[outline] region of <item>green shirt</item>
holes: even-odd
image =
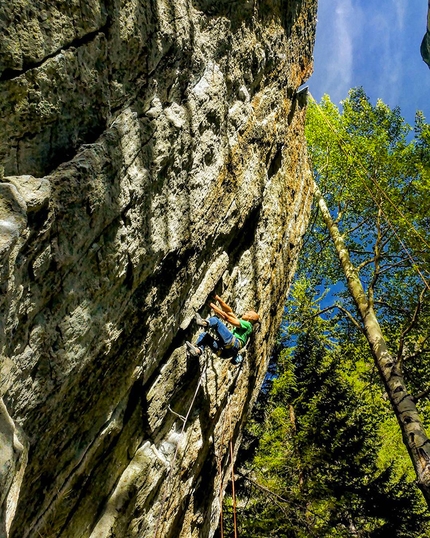
[[[240,319],[239,318],[240,326],[241,327],[234,327],[232,331],[232,334],[241,341],[243,345],[245,345],[253,330],[253,326],[251,322]]]

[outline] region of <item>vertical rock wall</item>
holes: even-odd
[[[0,7],[0,162],[5,172],[0,184],[0,535],[12,538],[211,537],[218,523],[220,502],[230,469],[229,441],[238,449],[242,427],[264,377],[306,223],[312,193],[303,135],[305,96],[297,90],[311,73],[317,0],[95,0],[91,2],[52,0],[9,0]],[[197,360],[186,356],[184,342],[199,333],[192,319],[195,310],[208,314],[207,304],[214,292],[221,294],[239,313],[255,307],[263,317],[239,368],[210,354]]]

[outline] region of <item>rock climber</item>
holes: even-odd
[[[202,354],[205,347],[209,347],[214,353],[225,358],[237,358],[239,352],[246,344],[253,331],[254,325],[259,322],[259,316],[254,310],[249,310],[240,318],[233,312],[232,308],[217,295],[215,295],[214,300],[219,303],[220,307],[213,303],[210,303],[210,307],[218,315],[203,319],[197,312],[195,317],[196,323],[201,326],[211,328],[216,331],[218,338],[215,338],[207,332],[202,332],[194,345],[188,341],[185,343],[190,354],[194,356],[198,356]],[[227,322],[233,326],[232,332],[228,329],[221,319]]]

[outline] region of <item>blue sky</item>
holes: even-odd
[[[430,70],[421,58],[420,45],[426,30],[427,18],[427,0],[319,0],[316,42],[314,53],[314,73],[307,84],[312,95],[318,102],[324,93],[329,94],[332,101],[337,104],[346,97],[350,88],[361,85],[374,104],[379,97],[391,107],[400,106],[403,117],[412,125],[416,109],[422,110],[428,123],[430,120]]]

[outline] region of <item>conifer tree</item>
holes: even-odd
[[[414,140],[407,140],[410,130],[397,109],[392,110],[380,101],[373,107],[362,89],[353,89],[343,104],[342,114],[326,96],[320,105],[310,104],[307,125],[307,139],[315,176],[315,194],[320,219],[315,228],[320,236],[329,232],[331,248],[324,249],[322,265],[332,283],[343,278],[348,291],[336,305],[366,337],[376,366],[395,415],[416,474],[417,482],[430,508],[430,443],[417,402],[429,393],[430,381],[430,299],[429,269],[430,243],[427,209],[430,201],[430,143],[429,128],[421,113],[417,115]]]
[[[306,236],[293,297],[288,304],[277,371],[270,377],[273,387],[262,394],[264,402],[250,428],[251,447],[259,445],[251,467],[245,473],[241,525],[241,537],[284,536],[419,538],[430,535],[427,510],[414,484],[415,480],[430,505],[430,446],[425,429],[430,421],[430,263],[430,127],[418,111],[413,135],[397,108],[392,110],[380,101],[373,106],[361,88],[351,90],[341,112],[326,95],[319,106],[311,102],[308,110],[307,139],[315,180],[315,202],[312,224]]]
[[[388,449],[382,432],[389,430],[390,412],[388,403],[376,389],[371,364],[362,357],[357,365],[357,347],[366,355],[365,342],[361,335],[352,342],[338,340],[340,332],[348,329],[340,317],[324,320],[318,316],[321,301],[315,299],[315,290],[308,280],[297,281],[286,311],[281,351],[270,391],[264,398],[264,414],[257,414],[261,421],[252,422],[249,428],[260,443],[251,464],[241,471],[242,483],[238,517],[240,538],[284,537],[299,538],[309,537],[424,538],[430,531],[426,509],[410,477],[404,475],[404,468],[394,454],[381,458],[381,452]],[[405,451],[400,459],[407,457]]]

